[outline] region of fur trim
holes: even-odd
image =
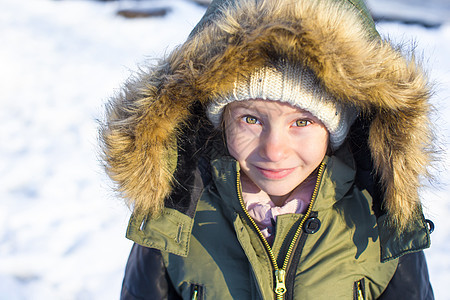
[[[401,230],[419,217],[420,203],[418,192],[420,177],[427,174],[426,168],[431,162],[431,134],[428,117],[430,111],[428,82],[419,66],[387,41],[373,37],[358,10],[346,4],[339,4],[335,1],[262,1],[245,0],[222,7],[194,34],[181,46],[173,51],[170,56],[148,71],[142,72],[128,82],[121,93],[111,101],[107,114],[107,119],[101,130],[105,163],[109,175],[118,185],[118,189],[134,208],[136,212],[158,214],[172,189],[173,179],[169,157],[176,155],[175,139],[179,136],[180,129],[188,120],[191,106],[198,102],[206,106],[210,99],[230,89],[237,74],[245,75],[281,57],[294,63],[301,63],[312,69],[327,90],[343,103],[353,105],[373,118],[370,128],[369,145],[376,169],[385,189],[384,205],[392,222]]]

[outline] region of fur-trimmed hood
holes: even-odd
[[[186,41],[158,63],[130,79],[119,94],[109,102],[106,119],[100,132],[106,169],[110,177],[117,183],[118,189],[136,213],[154,215],[160,213],[165,201],[180,181],[174,174],[184,167],[180,154],[180,143],[189,128],[208,123],[201,112],[211,99],[230,89],[238,73],[245,75],[258,68],[281,58],[290,62],[303,64],[313,71],[325,89],[346,105],[353,105],[361,111],[368,124],[368,146],[375,170],[384,194],[384,208],[390,219],[400,230],[420,215],[421,208],[418,192],[421,177],[426,176],[432,155],[432,142],[428,116],[430,112],[428,82],[413,56],[403,54],[399,48],[380,38],[364,5],[357,0],[256,0],[219,0],[213,2],[203,18]]]

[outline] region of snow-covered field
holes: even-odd
[[[152,0],[153,5],[171,7],[171,12],[165,17],[141,19],[125,19],[115,14],[120,4],[113,2],[30,0],[0,0],[0,261],[0,300],[32,299],[118,299],[124,267],[131,245],[124,235],[129,215],[128,209],[111,193],[111,184],[104,175],[97,158],[97,119],[102,117],[103,105],[136,66],[149,58],[159,57],[183,41],[204,12],[204,8],[182,0]],[[430,29],[393,23],[379,23],[379,31],[396,41],[416,39],[418,52],[423,53],[424,63],[436,85],[436,93],[433,99],[438,111],[436,122],[443,149],[447,151],[450,132],[449,114],[450,82],[450,22],[438,28]],[[448,285],[450,279],[450,175],[443,167],[450,165],[449,157],[445,153],[441,171],[435,173],[440,183],[423,192],[426,215],[436,223],[436,230],[432,235],[432,248],[426,251],[436,299],[450,299]]]

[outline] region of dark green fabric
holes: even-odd
[[[350,3],[359,11],[364,23],[365,24],[367,29],[370,34],[370,36],[374,38],[379,37],[379,33],[376,29],[375,23],[369,10],[363,0],[348,0],[349,4]]]
[[[428,248],[431,246],[430,234],[428,228],[424,219],[414,225],[407,231],[400,235],[395,229],[390,228],[386,220],[386,215],[382,215],[377,221],[380,229],[381,249],[381,257],[382,261],[388,261],[399,257],[402,255]]]

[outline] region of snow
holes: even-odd
[[[412,20],[419,20],[426,24],[436,24],[450,21],[450,2],[447,0],[429,0],[425,1],[421,0],[367,0],[368,6],[375,17],[383,17],[391,19]]]
[[[449,144],[450,130],[450,107],[449,103],[450,97],[450,61],[447,56],[450,51],[450,20],[439,28],[428,29],[418,26],[409,26],[393,23],[382,23],[377,26],[380,32],[394,40],[401,42],[411,40],[415,40],[416,51],[422,58],[423,64],[434,84],[434,95],[431,101],[435,107],[435,126],[438,130],[437,139],[442,147],[441,155],[442,161],[434,173],[437,182],[429,186],[422,194],[425,215],[435,223],[436,229],[431,236],[432,247],[425,251],[427,258],[431,279],[436,299],[450,299],[450,293],[447,286],[450,281],[450,206],[450,176],[449,172],[450,160]]]
[[[0,104],[0,300],[39,299],[118,299],[124,268],[131,244],[124,236],[129,214],[128,210],[112,191],[112,185],[103,172],[98,157],[96,119],[101,119],[104,104],[137,65],[150,58],[160,57],[184,40],[204,12],[205,8],[183,0],[152,0],[154,6],[168,6],[172,10],[164,17],[137,19],[126,19],[115,14],[124,1],[116,2],[29,0],[0,0],[0,67],[1,96]],[[377,26],[381,32],[395,41],[417,40],[417,52],[422,55],[424,65],[436,85],[433,100],[437,113],[435,123],[443,150],[447,150],[450,133],[449,115],[450,77],[450,22],[444,22],[442,26],[431,29],[394,23],[381,23]],[[432,248],[426,251],[432,281],[437,299],[450,299],[447,285],[450,280],[450,177],[445,167],[450,165],[449,155],[444,152],[440,171],[435,171],[438,183],[423,191],[425,214],[435,222],[436,229],[432,236]],[[138,4],[128,1],[128,7]]]

